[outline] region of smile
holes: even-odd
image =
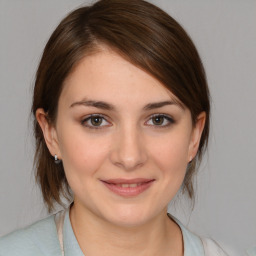
[[[101,180],[104,185],[112,192],[120,196],[125,197],[133,197],[137,196],[145,191],[150,188],[155,180],[153,179],[144,179],[138,178],[140,179],[134,179],[128,180],[122,179],[102,180]]]

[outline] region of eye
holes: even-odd
[[[102,116],[98,114],[93,114],[95,115],[89,115],[91,116],[87,117],[81,121],[82,125],[83,125],[90,128],[94,129],[98,129],[103,127],[106,126],[111,126],[111,124]]]
[[[152,116],[151,116],[149,120],[146,123],[147,125],[163,127],[166,127],[174,123],[173,117],[172,119],[171,117],[164,114],[156,114]]]

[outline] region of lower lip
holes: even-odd
[[[133,197],[137,196],[142,193],[146,190],[153,184],[154,180],[147,182],[141,184],[136,187],[121,187],[117,185],[113,184],[107,183],[103,181],[103,184],[111,191],[120,196],[127,197]]]

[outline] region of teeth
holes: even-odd
[[[117,184],[117,186],[124,188],[130,188],[128,187],[133,188],[134,188],[141,185],[143,183],[136,183],[132,184]]]

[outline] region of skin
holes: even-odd
[[[168,203],[175,195],[182,184],[185,174],[187,165],[196,155],[205,120],[205,113],[199,114],[195,127],[192,124],[190,111],[179,103],[176,97],[157,80],[149,74],[135,66],[110,49],[104,48],[98,52],[84,58],[67,78],[58,103],[57,119],[54,126],[48,123],[43,109],[38,109],[36,115],[38,121],[43,131],[48,148],[52,155],[62,159],[67,179],[74,194],[74,203],[70,211],[71,223],[81,249],[87,255],[101,255],[104,249],[104,256],[127,255],[183,255],[183,246],[181,230],[175,222],[167,217],[166,213]],[[129,179],[138,178],[145,178],[154,180],[149,188],[138,195],[130,197],[124,197],[111,192],[102,182],[102,180],[117,178]],[[111,105],[113,109],[104,109],[100,106],[87,106],[81,102],[88,101],[101,101]],[[150,109],[144,109],[149,104],[168,101],[173,103]],[[100,126],[96,126],[89,117],[93,114],[100,114]],[[174,122],[164,117],[157,119],[154,115],[164,114]]]

